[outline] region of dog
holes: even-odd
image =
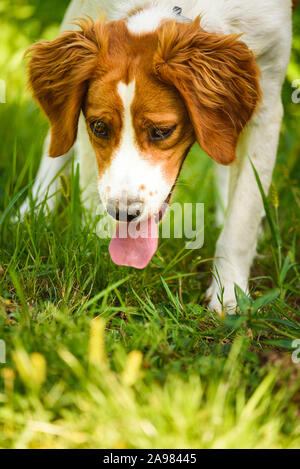
[[[255,253],[263,208],[261,197],[251,164],[251,160],[260,177],[264,191],[268,192],[275,162],[283,113],[281,91],[290,57],[292,34],[292,0],[175,0],[131,0],[127,1],[73,0],[66,14],[59,37],[54,40],[35,43],[29,50],[29,81],[34,96],[49,119],[51,131],[46,140],[41,164],[33,189],[33,196],[38,202],[49,196],[48,205],[51,210],[55,200],[50,196],[58,191],[57,175],[71,158],[73,148],[80,165],[81,184],[86,205],[99,204],[90,190],[96,183],[101,202],[113,218],[123,221],[138,220],[142,230],[152,229],[151,234],[141,241],[129,236],[121,238],[118,226],[109,248],[112,259],[116,264],[143,268],[149,263],[157,248],[157,217],[164,203],[168,203],[183,162],[191,147],[196,141],[216,163],[216,176],[225,212],[218,208],[218,218],[223,227],[216,248],[213,279],[207,294],[210,309],[218,312],[235,310],[236,304],[234,289],[235,283],[247,293],[249,273]],[[28,201],[21,207],[21,216],[30,208]]]

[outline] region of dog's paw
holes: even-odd
[[[247,291],[247,281],[242,281],[240,280],[236,282],[228,281],[225,280],[220,282],[213,279],[212,283],[210,287],[206,292],[206,296],[208,303],[208,309],[216,312],[220,315],[226,314],[236,314],[237,304],[235,293],[235,283],[239,285],[244,291]]]
[[[30,201],[29,198],[25,198],[27,199],[23,202],[18,211],[18,214],[14,216],[15,221],[23,221],[28,213],[30,213],[31,209]]]

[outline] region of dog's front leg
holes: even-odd
[[[258,172],[265,192],[269,190],[276,157],[278,142],[283,111],[280,98],[278,98],[277,105],[271,109],[264,107],[257,113],[240,139],[238,150],[238,161],[231,169],[228,210],[223,229],[217,243],[214,267],[214,278],[206,296],[210,299],[209,308],[220,313],[224,310],[234,312],[236,308],[236,302],[234,290],[234,284],[238,285],[246,292],[248,288],[248,279],[253,259],[255,254],[258,234],[263,211],[262,200],[250,161],[251,159]]]
[[[73,150],[72,148],[67,154],[57,158],[50,158],[48,154],[50,142],[50,132],[45,140],[44,145],[43,154],[38,172],[33,185],[31,193],[34,204],[34,209],[37,211],[43,209],[51,212],[55,208],[56,201],[60,186],[59,181],[59,174],[63,171],[67,174],[70,169],[68,165],[71,159]],[[23,219],[28,212],[30,212],[31,206],[31,202],[28,196],[19,209],[20,218]]]

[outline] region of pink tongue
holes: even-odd
[[[117,265],[132,267],[139,269],[143,269],[148,265],[156,251],[158,246],[158,227],[154,217],[151,217],[147,220],[142,222],[137,225],[121,223],[122,225],[118,224],[114,235],[110,243],[109,250],[112,261]]]

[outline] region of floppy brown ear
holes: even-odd
[[[198,143],[214,160],[221,164],[227,165],[234,161],[236,154],[236,147],[240,133],[251,117],[261,97],[259,81],[260,72],[255,62],[253,54],[244,43],[238,40],[239,36],[235,35],[221,35],[209,33],[201,30],[198,19],[190,24],[180,24],[173,22],[169,22],[162,26],[159,35],[159,44],[154,59],[154,71],[159,79],[175,86],[184,100],[193,125]]]
[[[87,87],[88,81],[91,77],[96,66],[100,50],[96,26],[88,20],[82,20],[79,24],[81,31],[71,31],[63,33],[56,39],[52,41],[43,41],[35,44],[26,52],[29,59],[29,82],[34,95],[49,119],[51,126],[51,140],[49,156],[56,157],[67,153],[73,145],[77,136],[78,122],[82,103]]]

